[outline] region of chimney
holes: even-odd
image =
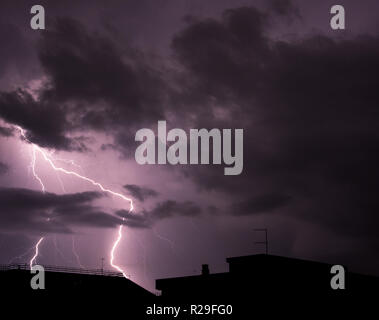
[[[203,264],[202,267],[202,275],[209,275],[210,271],[209,273],[209,269],[208,264]]]

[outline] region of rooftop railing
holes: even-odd
[[[79,274],[98,275],[116,277],[123,277],[123,273],[100,269],[87,269],[68,267],[57,266],[47,265],[43,265],[44,270],[48,272],[57,272],[66,273]],[[19,270],[30,270],[29,264],[0,264],[0,271]]]

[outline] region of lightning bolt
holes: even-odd
[[[57,237],[55,234],[54,237],[51,239],[53,239],[53,243],[56,250],[60,256],[64,261],[68,261],[68,260],[60,249],[57,242]]]
[[[138,242],[141,247],[143,251],[143,260],[144,278],[147,279],[148,279],[146,269],[147,271],[146,255],[146,249],[145,245],[142,244],[141,241],[138,240]]]
[[[72,251],[80,268],[85,269],[85,268],[81,263],[79,256],[76,250],[75,243],[75,239],[73,235],[72,238]]]
[[[59,182],[61,186],[63,192],[66,193],[66,191],[62,181],[58,172],[56,172],[56,175]]]
[[[157,232],[155,228],[152,228],[154,235],[161,240],[166,241],[170,246],[172,251],[175,253],[175,243],[171,240],[163,236]]]
[[[39,246],[42,241],[43,241],[44,237],[41,237],[35,246],[35,253],[31,260],[30,261],[30,269],[32,269],[33,263],[33,262],[37,260],[36,259],[39,253]]]
[[[38,175],[37,174],[35,170],[36,158],[36,150],[33,146],[32,151],[32,158],[30,166],[32,170],[33,175],[35,178],[40,184],[43,192],[45,192],[45,187],[42,181]],[[23,136],[25,137],[24,133]]]
[[[8,264],[12,264],[14,261],[18,261],[22,258],[29,254],[29,252],[33,250],[35,248],[33,247],[30,248],[26,251],[18,256],[14,257],[10,260],[9,260]]]
[[[82,169],[82,167],[73,160],[69,159],[59,158],[54,158],[52,157],[54,153],[54,152],[55,151],[51,152],[50,156],[54,161],[58,161],[66,163],[76,167],[80,169]]]
[[[128,277],[125,273],[118,265],[114,264],[114,254],[117,247],[122,238],[122,230],[123,226],[122,223],[119,227],[118,234],[118,236],[112,247],[110,254],[110,263],[112,267],[122,273],[124,277],[128,279]]]
[[[74,176],[91,184],[95,186],[104,192],[120,198],[125,201],[129,202],[129,212],[132,212],[134,208],[132,199],[129,198],[120,193],[111,190],[106,188],[100,183],[94,180],[82,175],[77,173],[77,172],[64,169],[55,165],[54,160],[49,154],[37,145],[31,142],[27,137],[24,129],[19,126],[14,127],[19,131],[22,138],[27,142],[31,144],[32,148],[32,157],[30,166],[32,170],[33,175],[40,185],[43,192],[45,192],[45,187],[43,182],[36,172],[35,167],[37,156],[36,157],[37,152],[42,155],[43,159],[51,166],[54,171],[65,173],[63,174]],[[121,273],[126,278],[128,278],[125,273],[120,266],[114,264],[114,254],[118,245],[122,238],[122,233],[123,225],[121,224],[118,230],[118,236],[113,245],[110,254],[110,265],[115,269]],[[36,250],[34,256],[30,262],[31,267],[33,262],[37,258],[38,254],[38,247],[43,239],[43,236],[35,246]],[[70,161],[71,164],[76,164],[72,161]],[[57,159],[60,161],[63,159]]]

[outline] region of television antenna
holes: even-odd
[[[267,228],[262,228],[258,229],[254,229],[255,232],[264,232],[265,234],[265,241],[259,241],[253,243],[255,244],[264,244],[265,246],[265,252],[267,256],[268,252],[268,232]]]

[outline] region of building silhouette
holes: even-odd
[[[332,296],[374,291],[379,289],[379,278],[349,272],[345,267],[345,290],[333,290],[330,283],[333,276],[331,269],[332,265],[324,263],[264,254],[227,258],[226,260],[229,265],[229,272],[209,274],[209,267],[203,265],[203,272],[199,275],[156,280],[156,289],[161,291],[163,299],[174,299],[178,301],[195,300],[202,301],[209,300],[228,300],[228,301],[249,299],[254,296],[258,298],[263,296],[280,297],[284,295],[299,296],[305,294],[312,294],[312,296]]]
[[[0,266],[0,310],[4,310],[4,307],[9,306],[13,315],[18,315],[21,311],[26,312],[33,319],[37,316],[45,315],[50,319],[58,315],[62,318],[76,319],[80,316],[86,319],[90,316],[98,317],[102,314],[108,317],[115,312],[124,310],[129,319],[144,319],[146,306],[152,303],[156,299],[155,295],[130,280],[125,278],[119,273],[106,271],[101,269],[91,270],[71,268],[44,266],[45,272],[45,289],[32,290],[31,285],[31,280],[33,276],[27,264]]]
[[[202,274],[196,275],[156,280],[156,288],[161,294],[155,295],[117,273],[101,270],[90,270],[50,267],[45,266],[46,290],[32,290],[30,285],[31,275],[28,265],[20,265],[0,266],[0,303],[2,307],[16,303],[17,307],[13,311],[19,308],[41,312],[40,308],[53,308],[52,313],[45,313],[54,315],[68,313],[65,318],[72,318],[71,310],[77,310],[75,316],[107,314],[107,319],[116,311],[121,312],[128,319],[172,319],[172,317],[146,315],[147,308],[153,306],[181,306],[182,310],[187,310],[187,314],[182,314],[176,319],[198,319],[193,315],[188,314],[190,306],[196,304],[232,305],[233,309],[233,316],[206,315],[200,319],[249,319],[252,311],[283,310],[283,304],[293,314],[296,306],[305,303],[314,309],[321,307],[341,312],[341,308],[358,303],[356,299],[368,296],[377,297],[379,290],[379,278],[345,271],[345,290],[333,290],[330,285],[332,265],[324,263],[264,254],[227,258],[226,260],[229,265],[229,272],[213,273],[208,265],[202,265]]]

